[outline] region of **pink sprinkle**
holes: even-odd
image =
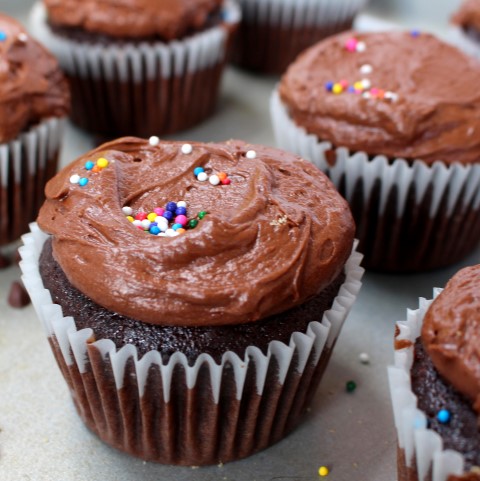
[[[162,216],[164,214],[165,210],[163,208],[157,207],[155,208],[154,208],[153,212],[158,216]]]
[[[227,178],[221,180],[221,184],[223,185],[227,185],[231,184],[231,180],[227,177]]]
[[[355,52],[356,51],[357,43],[358,43],[357,39],[352,37],[347,40],[345,46],[346,49],[351,52]]]
[[[379,89],[377,88],[371,88],[370,91],[371,95],[378,95],[379,93]]]
[[[185,226],[187,224],[188,220],[186,216],[184,215],[179,215],[175,217],[175,223],[182,224],[180,225]]]
[[[348,86],[349,85],[347,80],[342,80],[338,83],[344,88],[342,89],[346,89]]]

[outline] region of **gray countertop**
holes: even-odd
[[[0,272],[0,480],[5,481],[31,480],[36,481],[156,481],[160,480],[191,481],[223,480],[228,481],[319,480],[318,469],[322,464],[330,467],[329,481],[387,481],[396,479],[395,456],[396,443],[388,390],[386,367],[392,362],[394,322],[405,317],[406,308],[416,308],[419,296],[431,297],[433,287],[442,286],[462,266],[480,263],[480,249],[461,263],[442,270],[424,274],[396,276],[367,273],[358,299],[344,326],[329,366],[305,422],[287,438],[269,449],[247,459],[225,465],[202,468],[172,467],[143,462],[109,448],[88,431],[77,416],[65,385],[32,307],[13,309],[5,301],[11,282],[20,278],[19,268],[14,266]],[[261,78],[229,69],[223,81],[221,98],[216,115],[199,127],[175,136],[179,139],[202,140],[222,140],[234,137],[274,146],[268,111],[268,98],[277,80],[273,78]],[[92,138],[69,125],[60,163],[65,164],[92,146]],[[2,0],[0,8],[24,21],[31,2]],[[358,384],[355,392],[347,394],[344,383],[352,379]],[[359,354],[364,352],[370,356],[370,364],[361,364]],[[405,25],[414,26],[419,22],[412,20]]]

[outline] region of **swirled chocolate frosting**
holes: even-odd
[[[157,37],[168,40],[179,38],[189,32],[203,29],[210,15],[218,10],[223,3],[223,0],[43,0],[47,10],[49,22],[54,26],[78,29],[93,33],[106,35],[117,38],[135,38]]]
[[[422,341],[438,372],[460,392],[473,401],[473,408],[480,413],[480,265],[461,269],[448,283],[445,288],[432,304],[425,317],[422,332]]]
[[[139,138],[123,138],[100,146],[66,167],[47,184],[45,201],[38,218],[39,227],[53,236],[53,254],[72,285],[100,305],[117,313],[152,324],[192,326],[238,324],[257,320],[303,303],[327,286],[339,275],[352,249],[354,225],[348,206],[325,176],[309,163],[291,154],[270,148],[233,141],[222,143],[191,143],[185,148],[182,143],[162,141],[157,146]],[[136,226],[127,217],[123,207],[132,208],[132,217],[178,201],[187,202],[187,218],[197,221],[197,225],[174,237],[154,235]],[[214,185],[208,180],[200,182],[193,172],[196,167],[202,167],[206,175],[226,174],[230,183]],[[107,159],[108,165],[97,172],[86,170],[87,162],[98,163],[99,159]]]
[[[38,43],[30,37],[19,23],[7,16],[0,13],[0,143],[7,142],[16,138],[21,132],[45,119],[52,117],[62,117],[68,114],[70,99],[68,87],[55,58]]]
[[[328,38],[304,52],[284,74],[279,87],[280,96],[295,123],[322,140],[330,141],[336,147],[347,147],[351,152],[362,151],[372,156],[382,154],[390,158],[420,159],[428,163],[436,161],[470,163],[480,161],[480,90],[477,85],[480,74],[480,63],[451,46],[426,33],[396,31],[383,33],[361,33],[349,32]]]

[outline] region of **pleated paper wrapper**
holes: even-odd
[[[281,74],[298,54],[308,47],[326,37],[351,28],[355,16],[365,5],[368,0],[238,0],[242,13],[242,22],[234,43],[233,56],[233,62],[242,67],[259,72],[273,74]]]
[[[403,159],[389,159],[381,155],[371,158],[364,152],[350,152],[344,147],[333,148],[330,142],[319,139],[294,123],[276,90],[272,94],[270,104],[272,122],[277,146],[294,153],[310,161],[326,174],[349,203],[357,226],[356,236],[359,240],[359,250],[365,255],[364,264],[367,268],[395,272],[411,272],[428,270],[455,263],[464,257],[476,247],[480,238],[480,163],[466,165],[458,163],[447,164],[441,161],[429,165],[419,159],[409,163]]]
[[[421,297],[418,310],[407,310],[407,321],[397,322],[398,333],[395,338],[397,342],[406,342],[408,347],[395,350],[394,365],[388,368],[389,383],[398,443],[398,457],[399,481],[447,481],[450,475],[461,476],[464,472],[464,460],[463,455],[453,450],[443,449],[443,443],[441,437],[434,431],[427,428],[427,417],[425,413],[417,408],[417,399],[411,388],[411,377],[410,372],[414,358],[414,345],[416,340],[420,335],[424,317],[433,300],[427,300]],[[434,297],[438,296],[442,289],[434,289]]]
[[[309,404],[329,359],[339,332],[360,288],[363,269],[359,266],[362,256],[354,249],[345,267],[346,277],[329,311],[319,314],[319,321],[310,323],[306,332],[294,332],[288,345],[278,341],[271,341],[266,355],[254,346],[247,347],[244,359],[231,352],[225,352],[219,365],[208,354],[201,354],[193,365],[189,365],[185,355],[179,352],[174,353],[165,365],[158,351],[150,351],[139,360],[135,346],[129,344],[118,350],[111,340],[96,340],[92,329],[77,330],[73,318],[63,316],[61,307],[52,303],[50,293],[43,286],[38,267],[39,254],[47,236],[33,223],[30,233],[22,237],[25,245],[21,247],[23,281],[45,330],[59,366],[69,386],[77,410],[89,428],[108,444],[141,458],[166,464],[197,465],[222,463],[250,455],[281,439],[297,425]]]
[[[65,121],[59,118],[51,118],[43,121],[26,132],[22,133],[14,140],[0,145],[0,245],[4,245],[19,239],[21,235],[27,232],[29,223],[34,221],[44,200],[44,188],[47,181],[57,172],[58,157]]]
[[[240,10],[232,0],[226,0],[221,14],[222,20],[220,24],[184,39],[168,42],[130,42],[105,44],[76,41],[54,33],[48,26],[45,8],[41,2],[36,3],[31,11],[30,26],[31,34],[46,46],[57,58],[61,67],[69,78],[72,92],[72,120],[81,127],[91,132],[108,136],[133,135],[144,137],[172,133],[192,127],[213,114],[216,105],[221,77],[232,35],[240,20]]]

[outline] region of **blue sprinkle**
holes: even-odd
[[[167,210],[161,215],[168,220],[171,220],[173,217],[173,213],[171,211]]]
[[[88,178],[82,177],[84,178],[80,178],[79,183],[80,186],[85,186],[88,182]]]
[[[184,227],[181,224],[177,223],[176,223],[172,225],[172,229],[175,230],[182,228]]]
[[[196,167],[194,170],[194,174],[196,178],[197,177],[199,173],[204,172],[204,168],[200,167]]]
[[[327,91],[332,91],[334,83],[335,82],[329,81],[327,83],[326,81],[325,87]]]
[[[149,228],[149,232],[154,235],[156,235],[160,233],[160,229],[155,225],[156,226],[152,226]]]
[[[94,162],[90,161],[87,161],[85,165],[85,169],[87,170],[91,170],[94,166],[95,165]]]
[[[187,210],[186,209],[185,207],[177,207],[177,209],[175,211],[175,215],[186,215]]]
[[[449,422],[451,417],[451,415],[449,411],[445,409],[441,409],[443,410],[438,411],[437,415],[437,419],[440,423],[445,424]]]
[[[349,93],[354,93],[356,92],[354,87],[353,86],[349,86],[347,90]]]
[[[6,40],[7,39],[7,35],[4,31],[0,31],[0,41],[2,41],[2,42]]]
[[[166,211],[175,212],[177,208],[177,206],[175,202],[168,202],[166,206]]]
[[[420,31],[415,29],[410,32],[411,36],[415,38],[419,37],[421,33]]]

